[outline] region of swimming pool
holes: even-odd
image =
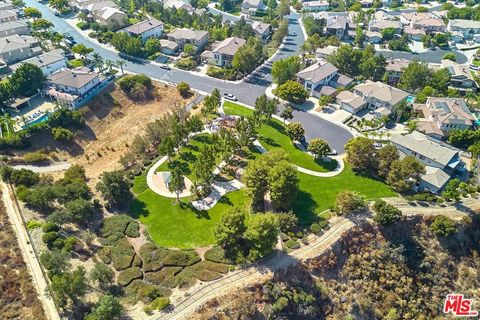
[[[46,113],[41,116],[28,123],[22,127],[24,129],[30,127],[34,125],[45,121],[48,120],[50,114]]]
[[[415,98],[414,96],[408,96],[406,99],[407,103],[411,103],[410,104],[414,102]]]

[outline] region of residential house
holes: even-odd
[[[164,30],[164,26],[162,22],[154,18],[151,18],[144,21],[139,22],[135,24],[122,29],[122,31],[127,33],[132,36],[141,37],[144,42],[149,38],[152,37],[160,38],[163,34]]]
[[[448,22],[447,30],[450,32],[458,32],[462,34],[465,40],[472,39],[476,34],[480,34],[480,21],[474,20],[453,19]]]
[[[450,130],[455,129],[465,130],[473,127],[476,117],[471,113],[464,100],[460,98],[445,98],[429,97],[425,104],[414,104],[414,108],[419,117],[417,124],[417,130],[435,138],[440,139],[444,138]]]
[[[465,41],[463,33],[456,31],[451,31],[450,34],[450,38],[453,42],[458,43],[463,43]]]
[[[336,103],[343,109],[353,114],[355,114],[361,110],[365,108],[365,103],[364,99],[360,96],[352,92],[348,91],[341,91],[336,97]]]
[[[37,66],[41,69],[45,76],[48,76],[62,69],[67,67],[67,59],[62,49],[56,49],[51,51],[50,51],[15,64],[10,66],[10,70],[14,71],[20,67],[23,63],[29,63]]]
[[[25,21],[19,20],[15,20],[17,21],[13,21],[0,24],[0,37],[5,37],[13,35],[28,35],[30,34],[30,30],[28,25]]]
[[[471,91],[476,89],[477,85],[475,80],[472,75],[470,68],[466,65],[462,65],[450,60],[442,60],[441,63],[444,68],[447,68],[451,75],[450,86],[459,90],[464,91]]]
[[[245,45],[246,40],[241,38],[235,37],[230,37],[214,45],[213,50],[211,51],[207,51],[202,54],[202,58],[206,59],[209,63],[219,67],[226,68],[230,67],[232,63],[233,58],[235,54],[241,46]]]
[[[426,33],[423,29],[417,29],[409,26],[405,26],[404,29],[404,34],[410,39],[416,41],[422,41],[423,37],[427,34]]]
[[[358,1],[360,2],[362,8],[371,8],[373,5],[373,0],[362,0]]]
[[[404,91],[384,83],[378,81],[376,82],[368,80],[366,82],[358,85],[353,88],[353,92],[364,99],[365,103],[365,107],[371,110],[375,110],[381,108],[383,108],[391,112],[394,107],[399,104],[406,100],[409,94]]]
[[[250,24],[251,25],[256,37],[260,38],[262,42],[263,43],[267,43],[270,39],[272,32],[272,28],[270,24],[257,21],[251,21]]]
[[[179,46],[179,50],[183,50],[185,44],[193,44],[196,48],[196,52],[198,52],[207,44],[208,40],[208,31],[197,30],[184,28],[177,28],[167,34],[168,40],[176,42]]]
[[[327,11],[329,8],[329,2],[324,0],[316,0],[312,1],[304,1],[302,2],[302,6],[303,10],[308,11]]]
[[[353,79],[339,73],[337,68],[330,63],[323,60],[315,63],[299,72],[295,76],[296,78],[312,96],[319,98],[321,96],[325,95],[330,96],[336,93],[336,88],[341,87],[346,87],[353,83]]]
[[[122,28],[128,24],[128,18],[127,14],[126,14],[115,7],[105,7],[93,13],[95,19],[100,25],[104,25],[113,30],[117,30]]]
[[[442,191],[450,179],[455,176],[462,178],[467,177],[467,171],[463,162],[460,156],[460,151],[450,146],[444,145],[440,141],[433,139],[417,131],[404,135],[398,134],[394,134],[391,139],[392,144],[397,148],[401,157],[412,156],[425,165],[425,169],[426,173],[421,176],[419,185],[417,187],[418,190],[428,190],[434,193],[438,193]]]
[[[47,95],[56,100],[60,105],[71,108],[77,108],[85,103],[103,89],[108,81],[108,79],[101,75],[85,67],[81,67],[74,69],[63,69],[47,77],[46,87],[42,93]]]
[[[430,34],[433,33],[443,33],[446,31],[446,27],[444,21],[436,15],[427,12],[423,13],[411,12],[405,12],[400,15],[400,21],[406,26],[408,26],[414,29],[420,29],[426,31],[424,32]]]
[[[118,7],[113,1],[107,0],[99,0],[101,1],[96,1],[84,6],[81,10],[83,11],[87,11],[89,13],[94,13],[107,7],[115,8],[119,8]]]
[[[402,24],[400,21],[394,20],[383,20],[377,21],[373,20],[369,23],[368,30],[370,31],[381,32],[382,30],[389,29],[391,28],[395,30],[395,34],[399,34],[402,32],[403,28]]]
[[[14,35],[6,37],[0,38],[0,61],[7,65],[10,65],[38,55],[42,53],[42,49],[41,48],[38,40],[34,37],[26,35]]]
[[[15,10],[15,6],[9,1],[3,1],[1,2],[0,3],[0,11],[7,10]]]
[[[325,30],[326,29],[326,34],[335,36],[340,40],[348,36],[347,29],[348,31],[348,21],[346,17],[344,16],[335,15],[327,17]]]
[[[178,10],[182,9],[186,10],[189,14],[192,14],[195,10],[191,4],[190,3],[179,0],[164,0],[163,3],[163,7],[167,8],[172,9],[174,8]]]
[[[410,60],[404,59],[391,59],[386,62],[388,63],[386,67],[385,68],[387,76],[387,83],[391,85],[396,85],[399,81],[401,77],[403,69],[407,67],[411,62]]]
[[[396,20],[396,16],[391,13],[392,12],[388,12],[381,10],[379,10],[375,12],[373,16],[373,20],[379,21],[386,20]]]
[[[318,59],[325,59],[329,56],[334,53],[338,50],[338,47],[329,45],[329,46],[321,48],[317,48],[315,51],[315,57]]]
[[[170,40],[164,39],[162,39],[160,40],[162,52],[163,53],[167,55],[175,55],[178,51],[179,45],[175,42]]]
[[[267,8],[267,7],[263,2],[263,0],[244,0],[241,5],[241,9],[242,13],[246,14],[249,16],[255,16],[255,15],[263,13]]]
[[[380,32],[372,31],[367,31],[365,32],[366,40],[367,42],[373,44],[377,44],[381,42],[383,38],[382,34]]]
[[[1,11],[0,12],[0,23],[12,22],[13,21],[18,20],[18,16],[16,11],[12,10],[3,10]]]

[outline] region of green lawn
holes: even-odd
[[[235,206],[248,206],[248,202],[246,198],[243,190],[235,191],[225,195],[210,211],[199,211],[189,206],[190,199],[186,198],[181,199],[183,203],[177,204],[175,199],[162,197],[158,195],[148,188],[146,181],[146,175],[147,169],[141,176],[135,177],[133,190],[136,195],[136,199],[131,207],[131,211],[134,217],[140,220],[141,223],[145,225],[149,234],[154,242],[160,246],[165,247],[192,248],[206,246],[210,245],[214,243],[213,229],[220,220],[222,215],[231,208]]]
[[[316,160],[310,155],[295,147],[292,143],[290,139],[285,133],[285,128],[283,123],[275,119],[271,119],[267,124],[262,125],[259,131],[259,140],[264,147],[268,150],[275,148],[282,148],[289,156],[291,162],[296,165],[315,171],[322,172],[326,172],[334,170],[338,163],[334,160],[330,162],[325,162],[320,159]],[[224,110],[226,114],[242,116],[248,116],[252,114],[253,110],[231,102],[225,102],[224,106]]]

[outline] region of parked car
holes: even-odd
[[[479,71],[480,69],[480,67],[476,65],[472,64],[471,65],[470,63],[469,68],[474,71]]]
[[[337,151],[334,149],[332,149],[330,153],[326,154],[329,156],[334,156],[338,155]]]
[[[232,94],[228,93],[224,93],[224,95],[223,95],[225,99],[233,101],[237,101],[237,98]]]
[[[171,70],[171,67],[166,64],[161,64],[160,67],[161,68],[165,70]]]

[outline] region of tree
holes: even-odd
[[[73,52],[80,55],[84,60],[88,57],[86,56],[92,52],[93,52],[93,48],[86,47],[84,44],[80,43],[75,45],[72,47],[72,52]]]
[[[443,60],[447,60],[456,61],[456,57],[455,53],[450,52],[445,54],[444,55],[442,58]]]
[[[54,127],[56,128],[52,128],[52,134],[54,139],[60,141],[67,142],[72,141],[74,135],[73,134],[70,130],[64,128],[58,127]]]
[[[131,197],[130,188],[130,184],[121,171],[111,171],[109,172],[105,172],[101,174],[100,179],[96,186],[97,191],[101,192],[103,197],[111,206],[115,206],[122,207],[126,205],[129,201]]]
[[[269,171],[268,176],[268,186],[271,203],[276,211],[286,211],[290,209],[297,196],[299,185],[299,181],[296,168],[287,161],[280,161],[273,166]]]
[[[123,308],[119,301],[114,297],[110,295],[103,295],[99,301],[93,309],[92,312],[86,315],[85,320],[121,320],[123,313]]]
[[[297,122],[294,122],[287,124],[285,131],[286,133],[292,141],[296,141],[299,142],[303,140],[304,139],[305,131],[301,123]]]
[[[326,141],[318,138],[313,138],[315,139],[311,139],[308,145],[308,151],[312,153],[313,154],[315,159],[317,159],[325,156],[332,151],[330,147]]]
[[[193,172],[196,178],[199,185],[202,186],[202,191],[207,194],[210,191],[212,182],[213,181],[213,177],[212,173],[215,166],[215,161],[214,152],[212,148],[205,147],[200,153],[197,157],[196,161],[194,163],[193,168]]]
[[[36,93],[43,85],[44,80],[45,82],[45,77],[42,71],[38,66],[28,63],[23,63],[12,75],[9,81],[12,87],[15,94],[21,96],[30,96]]]
[[[373,174],[377,172],[378,164],[376,155],[376,151],[373,140],[363,137],[357,137],[352,139],[346,144],[345,148],[347,156],[347,162],[351,165],[353,170],[370,174]]]
[[[295,74],[299,72],[300,68],[300,58],[297,56],[293,56],[283,59],[273,62],[271,72],[273,80],[277,85],[281,85],[290,80],[294,80]]]
[[[23,14],[24,12],[25,17],[30,18],[37,19],[42,17],[42,16],[41,12],[37,9],[33,7],[27,7],[23,9]]]
[[[293,110],[291,106],[287,106],[281,113],[280,116],[283,120],[284,118],[284,124],[286,120],[290,120],[293,119]]]
[[[240,74],[247,74],[251,72],[262,62],[265,57],[260,39],[256,37],[251,37],[247,42],[247,43],[240,47],[235,54],[232,63],[233,68]]]
[[[98,69],[100,73],[103,73],[104,65],[104,60],[100,54],[96,52],[92,55],[93,58],[93,62],[94,64]]]
[[[428,8],[424,6],[418,6],[416,11],[418,12],[416,13],[424,13],[428,12]]]
[[[457,178],[450,180],[442,193],[442,197],[446,199],[447,200],[453,200],[458,201],[460,198],[460,191],[459,193],[460,180]]]
[[[245,238],[247,239],[250,248],[248,256],[250,261],[256,260],[272,252],[278,236],[279,228],[278,221],[274,213],[266,213],[261,215],[254,215],[251,220],[248,228],[245,234]]]
[[[120,66],[122,75],[124,75],[124,71],[123,67],[126,66],[126,62],[123,60],[119,60],[115,63],[118,65],[119,68]]]
[[[60,307],[65,307],[71,302],[75,307],[79,301],[86,293],[87,283],[85,275],[85,271],[83,267],[77,267],[74,271],[70,273],[66,272],[62,274],[56,275],[53,276],[51,286],[55,299]]]
[[[300,83],[295,81],[289,80],[284,83],[273,90],[273,93],[282,99],[295,103],[300,104],[304,102],[308,98],[309,94]]]
[[[66,13],[70,10],[70,6],[68,0],[51,0],[48,2],[51,7],[55,9],[61,13]]]
[[[240,19],[235,22],[231,28],[231,36],[234,37],[238,37],[243,39],[247,39],[255,35],[254,31],[252,27],[243,16]]]
[[[93,268],[90,273],[90,278],[92,282],[97,283],[98,283],[99,287],[103,290],[107,289],[113,282],[114,278],[114,273],[112,269],[108,266],[105,264],[101,262],[96,262]]]
[[[32,29],[36,31],[43,32],[47,30],[52,28],[55,25],[49,21],[45,19],[41,18],[36,18],[31,24]]]
[[[173,140],[170,136],[168,136],[164,138],[158,148],[158,152],[162,155],[166,155],[168,159],[168,161],[171,161],[171,157],[175,154],[175,146]]]
[[[160,40],[154,37],[150,37],[145,43],[145,52],[147,56],[151,56],[157,53],[161,52],[161,45]]]
[[[180,94],[182,97],[186,97],[190,91],[190,87],[188,83],[182,81],[177,84],[177,89]]]
[[[69,253],[56,249],[52,250],[46,250],[41,252],[40,257],[40,261],[45,269],[49,271],[49,276],[50,278],[54,275],[62,273],[70,268],[70,264],[69,259],[70,261]]]
[[[185,43],[184,50],[183,48],[184,53],[190,56],[191,56],[195,55],[196,51],[196,50],[195,46],[189,43],[187,43],[186,45]]]
[[[86,181],[86,172],[83,166],[78,164],[77,164],[70,166],[64,173],[64,179],[69,181],[76,180]]]
[[[179,202],[179,195],[185,188],[185,184],[183,175],[181,170],[180,167],[176,166],[177,167],[174,167],[171,173],[171,177],[170,181],[168,185],[168,188],[170,192],[175,192],[176,196],[177,202]]]
[[[377,159],[378,157],[378,175],[384,179],[386,179],[391,168],[392,163],[400,158],[399,157],[399,156],[397,148],[393,145],[389,144],[381,148],[378,152]]]
[[[83,222],[90,218],[93,213],[93,208],[91,202],[84,199],[76,199],[69,202],[65,204],[65,214],[68,222]]]
[[[366,207],[366,203],[363,196],[362,196],[356,192],[350,191],[342,191],[337,194],[334,205],[334,209],[338,214],[343,215],[349,214],[358,211],[364,210]]]
[[[402,215],[402,211],[391,204],[388,204],[383,200],[380,199],[375,201],[373,208],[376,214],[373,218],[373,220],[383,225],[386,225],[399,221]]]
[[[245,222],[245,213],[238,208],[233,208],[225,213],[222,217],[220,223],[217,224],[214,230],[214,234],[215,238],[217,244],[221,246],[225,249],[227,256],[234,258],[238,257],[238,255],[242,249],[245,245],[244,234],[247,229]]]
[[[436,236],[443,237],[448,237],[457,232],[457,227],[455,221],[448,217],[444,215],[439,215],[434,218],[434,220],[432,224],[431,223],[430,229]]]
[[[269,120],[272,116],[277,110],[278,99],[268,99],[266,95],[265,94],[263,95],[258,97],[255,102],[255,110],[258,115],[265,120]]]
[[[398,192],[402,193],[410,190],[413,186],[419,182],[422,174],[425,174],[425,166],[413,157],[412,156],[408,156],[400,160],[396,160],[391,163],[390,171],[387,177],[387,182],[392,188]]]
[[[403,69],[399,82],[399,87],[405,90],[413,92],[417,91],[419,89],[423,89],[430,81],[432,75],[431,71],[426,63],[415,61],[411,61],[407,67]]]
[[[390,26],[390,28],[386,28],[382,30],[381,29],[382,38],[385,42],[386,41],[393,39],[396,31],[395,28],[391,28]]]

